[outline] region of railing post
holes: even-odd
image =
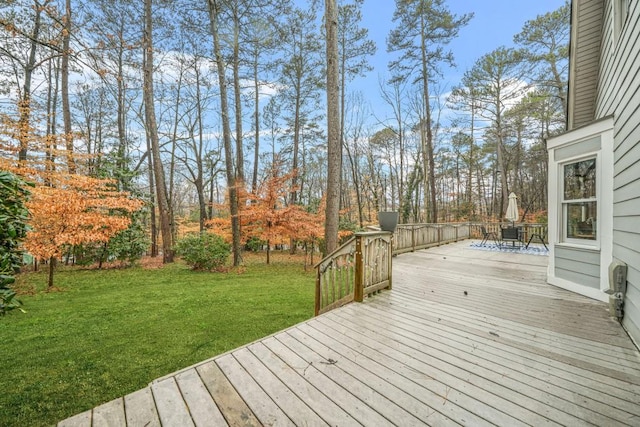
[[[354,301],[359,302],[363,302],[364,292],[364,259],[363,255],[362,244],[363,236],[356,234],[355,239],[356,237],[355,243],[356,247],[355,252],[355,272],[354,295]]]
[[[387,289],[391,290],[392,288],[392,269],[393,261],[392,263],[393,253],[394,235],[392,234],[390,239],[389,248],[389,253],[387,258],[388,260],[388,273],[389,285]]]
[[[417,229],[415,225],[412,225],[411,228],[412,249],[412,252],[415,252],[416,242],[416,231]]]
[[[457,243],[458,239],[458,232],[459,228],[458,225],[456,225],[454,226],[455,230],[455,240]]]
[[[318,269],[316,276],[315,302],[315,316],[318,316],[320,311],[321,299],[321,274]]]
[[[436,245],[440,246],[441,244],[441,227],[440,225],[436,225],[437,229],[437,232],[438,244]]]

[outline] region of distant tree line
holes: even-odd
[[[378,210],[400,210],[402,222],[432,222],[503,218],[509,192],[517,193],[524,210],[541,215],[546,208],[547,157],[544,138],[561,130],[565,122],[569,25],[569,4],[529,21],[514,38],[516,48],[499,47],[478,59],[454,87],[444,87],[443,74],[456,60],[447,45],[474,16],[452,14],[444,0],[397,0],[387,46],[376,46],[362,22],[362,0],[337,0],[337,68],[328,68],[327,29],[323,17],[331,2],[283,0],[17,0],[0,4],[0,156],[8,162],[30,164],[43,171],[115,179],[118,190],[141,195],[152,208],[143,220],[151,235],[151,254],[157,254],[160,243],[165,261],[170,263],[179,218],[193,218],[202,231],[213,218],[229,216],[235,265],[239,262],[243,236],[240,212],[252,203],[246,194],[255,194],[277,173],[291,178],[281,202],[315,213],[326,203],[328,178],[327,121],[336,129],[333,165],[340,163],[337,195],[341,229],[356,229],[374,221]],[[380,102],[390,114],[378,118],[350,83],[373,70],[368,60],[382,47],[395,55],[379,85]],[[329,81],[335,88],[337,112],[326,118],[327,69],[338,71]]]

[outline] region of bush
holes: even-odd
[[[115,259],[122,262],[127,262],[130,266],[140,259],[145,253],[151,243],[144,226],[142,212],[137,212],[133,214],[131,226],[130,224],[129,228],[119,233],[110,240],[108,246],[108,255],[109,259]]]
[[[259,237],[251,236],[247,241],[245,245],[245,249],[248,251],[257,252],[261,251],[264,246],[266,245],[266,241],[264,241],[258,238]]]
[[[14,309],[20,309],[21,303],[15,298],[16,294],[10,287],[14,280],[14,275],[19,269],[22,264],[22,252],[18,249],[21,240],[25,237],[27,230],[26,222],[28,213],[24,203],[30,193],[25,189],[26,183],[11,173],[4,171],[0,171],[0,317]]]
[[[209,271],[219,269],[224,266],[231,252],[230,245],[224,241],[222,237],[214,234],[204,232],[199,234],[188,234],[177,242],[176,249],[176,253],[180,256],[195,270],[205,270]]]

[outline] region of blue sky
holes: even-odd
[[[564,0],[448,0],[448,6],[453,13],[458,14],[473,12],[474,16],[466,27],[461,30],[459,37],[449,45],[454,54],[457,66],[455,70],[445,70],[445,77],[442,83],[448,88],[458,83],[464,71],[472,67],[475,61],[483,55],[502,45],[513,46],[513,35],[520,32],[525,22],[547,12],[557,9],[564,4]],[[367,77],[357,79],[353,87],[363,91],[372,101],[378,102],[378,76],[387,76],[387,65],[391,57],[386,51],[386,38],[390,30],[395,27],[392,18],[395,7],[395,0],[365,0],[363,7],[363,26],[369,29],[370,36],[376,43],[378,48],[376,56],[370,59],[374,69]]]

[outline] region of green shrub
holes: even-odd
[[[195,270],[205,270],[209,271],[219,269],[224,266],[231,252],[230,245],[224,241],[222,237],[214,234],[204,232],[199,234],[188,234],[177,242],[176,249],[176,253],[180,256]]]
[[[126,262],[130,265],[141,259],[149,247],[151,243],[143,222],[143,217],[141,212],[137,212],[133,214],[131,226],[130,224],[129,228],[119,233],[110,240],[108,246],[108,254],[109,260],[115,259],[122,262]]]
[[[0,171],[0,317],[14,309],[20,309],[21,302],[15,298],[16,294],[9,286],[14,283],[14,275],[22,264],[22,253],[19,249],[20,241],[25,237],[27,230],[26,222],[28,217],[28,212],[24,203],[29,194],[25,187],[26,183],[11,173],[4,171]]]
[[[266,241],[264,241],[258,238],[259,237],[251,236],[247,241],[245,245],[245,249],[249,251],[256,252],[257,252],[261,251],[264,246],[266,245]]]

